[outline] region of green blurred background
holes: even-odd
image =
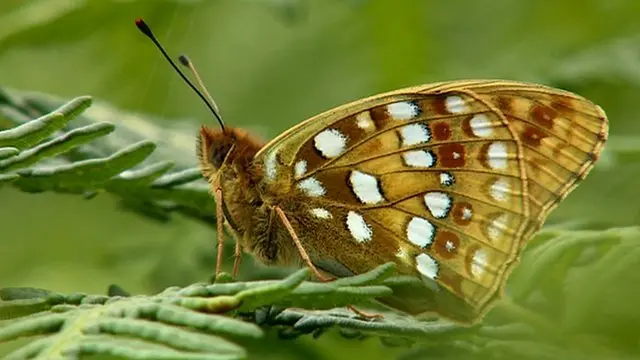
[[[176,138],[163,139],[181,151],[172,155],[188,165],[196,165],[192,142],[199,123],[213,123],[212,117],[133,24],[134,18],[143,17],[172,54],[187,53],[200,71],[228,123],[252,129],[266,139],[323,110],[382,91],[441,80],[472,78],[501,78],[539,82],[576,91],[601,105],[609,115],[611,138],[604,155],[590,176],[553,214],[549,221],[578,220],[609,226],[637,224],[640,217],[637,184],[640,168],[635,161],[620,161],[607,153],[612,148],[637,147],[640,131],[638,96],[640,83],[640,0],[548,0],[526,1],[500,0],[374,0],[370,1],[304,0],[1,0],[0,5],[0,86],[45,92],[68,98],[87,94],[127,111],[149,114],[167,126],[176,126]],[[108,285],[114,282],[133,292],[150,293],[167,286],[205,280],[212,269],[214,234],[211,228],[181,217],[162,225],[119,208],[107,194],[88,201],[76,196],[48,194],[28,195],[4,187],[0,193],[0,286],[34,286],[62,292],[104,293]],[[352,342],[328,335],[318,340],[304,339],[288,342],[268,341],[251,347],[255,358],[343,359],[359,355],[372,359],[387,359],[404,351],[381,347],[378,341]]]

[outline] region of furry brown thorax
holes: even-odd
[[[251,253],[264,264],[300,265],[299,257],[287,232],[273,230],[273,213],[272,204],[266,204],[259,188],[263,172],[262,167],[253,162],[255,155],[265,143],[241,128],[227,127],[223,130],[201,126],[197,154],[202,173],[210,184],[212,191],[220,190],[222,211],[227,229],[244,251]]]

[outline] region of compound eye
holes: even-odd
[[[224,143],[212,144],[209,154],[209,159],[212,166],[216,168],[220,168],[229,151],[231,150],[232,146],[232,142],[226,142]]]

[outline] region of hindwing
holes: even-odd
[[[253,161],[264,170],[260,186],[264,197],[284,210],[304,246],[312,256],[315,265],[337,276],[361,273],[388,261],[396,262],[401,272],[422,278],[425,284],[418,299],[389,298],[385,302],[409,313],[433,312],[460,322],[474,322],[497,295],[525,243],[542,225],[547,215],[589,172],[604,146],[608,128],[605,112],[589,101],[572,93],[534,84],[488,80],[447,82],[399,90],[347,104],[314,117],[290,129],[263,147]]]

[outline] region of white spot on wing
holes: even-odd
[[[416,267],[419,272],[426,277],[434,281],[437,277],[439,272],[439,266],[436,260],[427,254],[422,253],[416,256]]]
[[[440,173],[440,182],[442,186],[450,186],[454,184],[455,183],[455,179],[453,175],[452,174],[447,172],[442,172],[444,173]]]
[[[416,123],[405,126],[400,129],[400,133],[403,141],[403,146],[410,146],[418,144],[425,143],[429,142],[431,135],[430,130],[427,125],[420,123]]]
[[[507,162],[508,156],[507,147],[504,142],[495,142],[490,144],[487,151],[487,160],[490,167],[497,170],[502,170],[507,168]]]
[[[466,207],[464,207],[462,211],[462,218],[463,220],[467,220],[471,219],[472,215],[472,211],[470,208]]]
[[[445,100],[445,106],[448,112],[452,113],[453,114],[457,114],[462,113],[468,111],[468,107],[464,100],[464,99],[459,96],[448,96]]]
[[[372,236],[372,230],[370,226],[366,223],[363,217],[359,214],[353,211],[348,211],[346,223],[347,227],[354,239],[360,243],[363,243],[371,240]]]
[[[346,136],[339,131],[335,129],[326,129],[316,135],[314,139],[314,143],[315,147],[324,157],[328,158],[332,158],[337,156],[341,154],[346,150],[346,146],[348,139]]]
[[[420,167],[427,168],[432,167],[435,163],[435,158],[430,151],[418,150],[414,150],[408,151],[402,154],[405,164],[412,167]]]
[[[323,219],[331,219],[332,217],[331,213],[327,210],[323,208],[314,208],[309,211],[315,216],[315,217]]]
[[[410,221],[407,226],[407,237],[410,242],[416,245],[424,248],[425,247],[432,243],[435,233],[435,228],[428,220],[418,217],[413,217]]]
[[[503,213],[491,221],[487,228],[487,232],[489,237],[492,241],[497,241],[502,235],[507,228],[508,218],[509,218],[507,214]]]
[[[493,133],[493,126],[489,118],[486,114],[475,114],[469,122],[473,134],[479,137],[490,137]]]
[[[474,277],[479,277],[485,273],[488,262],[488,254],[485,249],[477,249],[472,258],[471,272]]]
[[[356,123],[359,128],[369,131],[370,130],[375,130],[375,125],[371,118],[370,113],[369,111],[365,111],[356,115]]]
[[[307,162],[304,160],[300,160],[295,164],[294,171],[294,175],[296,179],[301,178],[306,173],[307,169]]]
[[[505,178],[500,178],[492,184],[490,188],[490,193],[493,199],[500,202],[505,202],[508,200],[508,196],[510,191],[510,185],[509,181]]]
[[[445,244],[445,247],[448,252],[452,252],[456,248],[454,243],[452,241],[448,240],[447,240]]]
[[[323,196],[326,192],[326,190],[320,181],[319,181],[313,177],[311,177],[298,182],[297,187],[303,191],[308,195],[314,197]]]
[[[265,176],[268,181],[274,181],[277,175],[277,154],[278,153],[274,152],[270,154],[266,157],[265,164]]]
[[[426,205],[428,209],[434,217],[438,219],[445,218],[448,214],[450,210],[452,205],[452,201],[451,197],[447,194],[442,192],[429,192],[425,194],[424,199]]]
[[[349,179],[352,188],[355,194],[362,203],[369,204],[374,204],[379,203],[385,200],[381,193],[377,178],[373,176],[356,170],[351,172]]]
[[[398,102],[391,104],[387,105],[387,111],[390,116],[395,120],[408,120],[414,118],[419,114],[420,110],[417,104],[410,102]]]

